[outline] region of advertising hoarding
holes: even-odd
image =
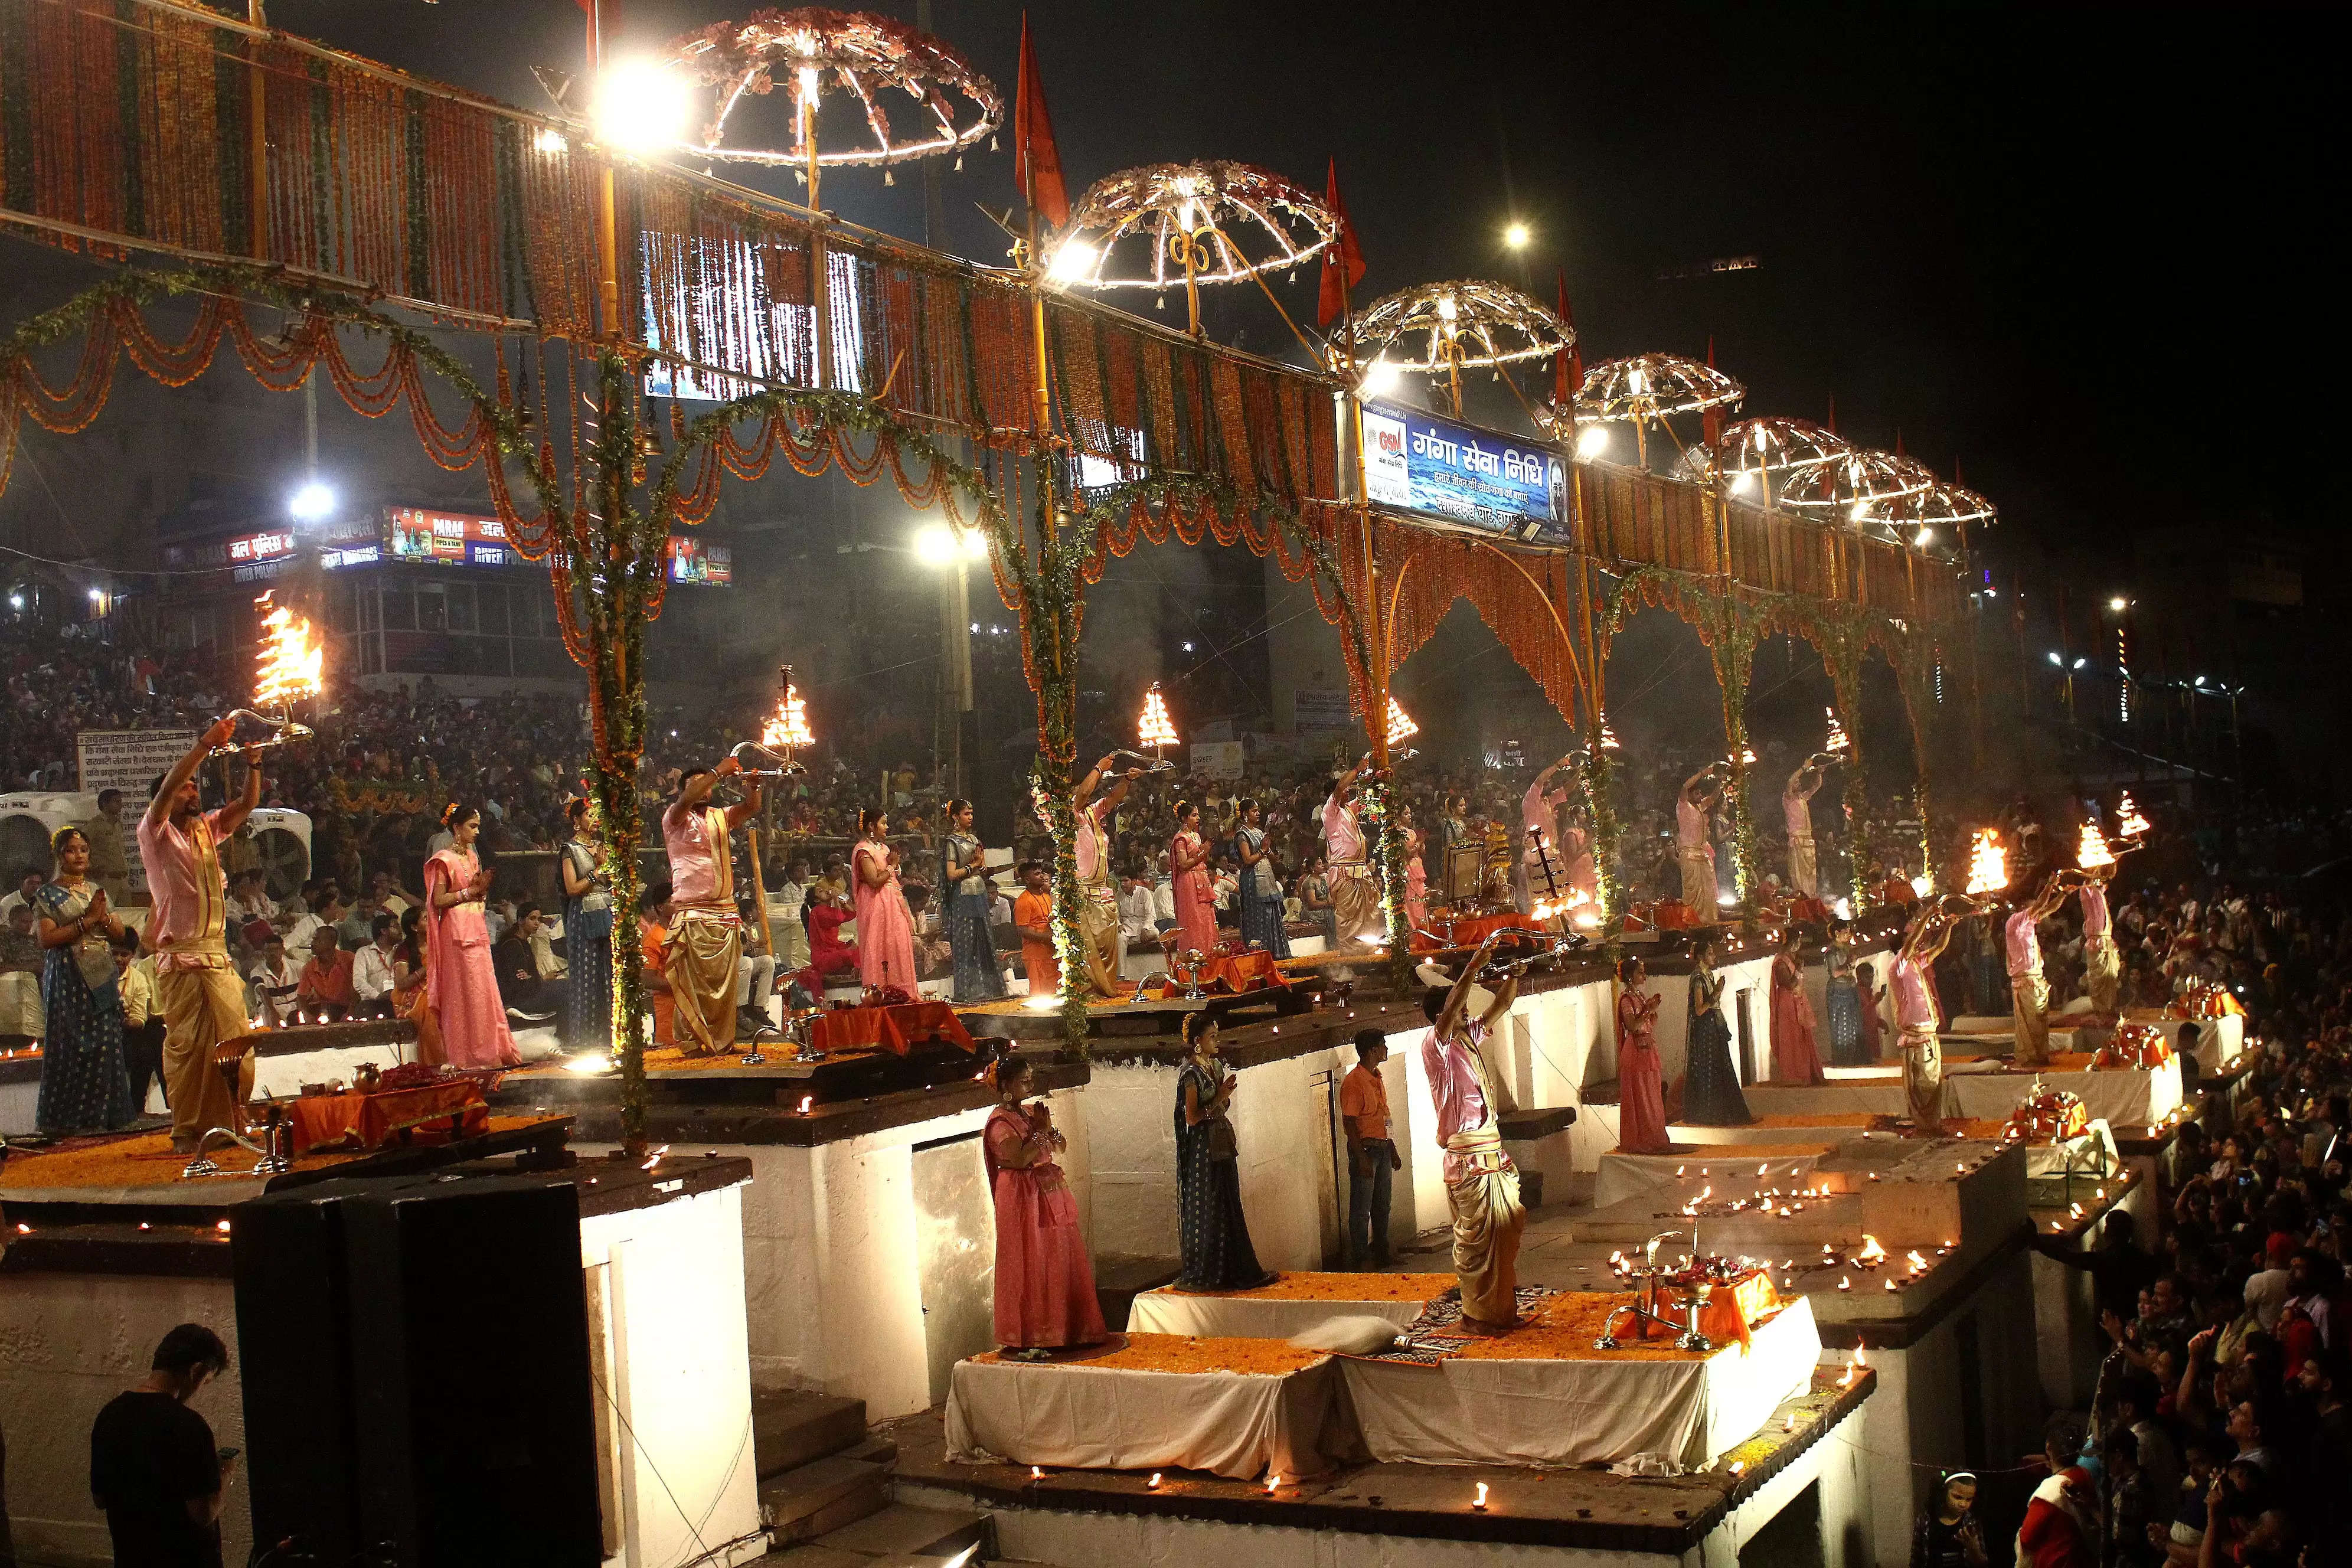
[[[1420,411],[1373,402],[1361,409],[1368,499],[1376,505],[1411,512],[1522,543],[1566,546],[1570,542],[1567,459],[1542,443],[1498,433]]]

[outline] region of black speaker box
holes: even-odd
[[[516,1563],[593,1568],[603,1560],[588,1322],[579,1250],[577,1193],[569,1183],[539,1176],[325,1182],[240,1205],[232,1235],[255,1542],[265,1550],[290,1540],[289,1561],[332,1568],[509,1568]]]

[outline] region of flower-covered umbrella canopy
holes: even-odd
[[[1577,419],[1585,422],[1631,421],[1635,428],[1639,458],[1646,464],[1646,426],[1675,416],[1738,405],[1746,396],[1746,386],[1710,365],[1685,357],[1664,353],[1646,353],[1601,362],[1589,368],[1574,400]]]
[[[1726,426],[1712,447],[1694,447],[1685,450],[1685,462],[1696,478],[1720,482],[1736,496],[1759,491],[1764,504],[1770,505],[1773,483],[1851,453],[1853,447],[1833,432],[1808,421],[1768,416],[1748,419]]]
[[[815,205],[818,167],[877,163],[886,165],[909,159],[960,152],[997,129],[1004,105],[997,88],[961,54],[938,38],[892,18],[868,13],[803,7],[782,11],[764,9],[740,22],[721,22],[683,36],[669,46],[675,61],[716,91],[712,116],[694,151],[703,156],[733,162],[798,168],[810,186],[810,204]],[[729,121],[745,96],[772,94],[780,86],[791,93],[794,110],[792,145],[775,149],[730,144],[726,140]],[[828,146],[818,135],[821,100],[828,92],[852,99],[863,130]]]
[[[1801,470],[1789,479],[1779,499],[1781,504],[1796,509],[1843,513],[1846,521],[1865,522],[1873,508],[1927,491],[1937,482],[1932,472],[1914,459],[1889,451],[1854,448],[1827,462]]]
[[[1460,373],[1465,369],[1489,368],[1554,355],[1572,345],[1576,332],[1550,310],[1507,285],[1484,280],[1459,280],[1407,288],[1379,300],[1358,316],[1353,326],[1365,390],[1376,394],[1397,374],[1407,372],[1448,377],[1456,415],[1461,412]]]
[[[1960,531],[1969,524],[1990,524],[1998,520],[1998,510],[1986,498],[1960,485],[1937,479],[1923,491],[1866,503],[1854,521],[1886,538],[1925,551],[1958,540]]]
[[[1266,273],[1287,270],[1319,255],[1339,235],[1339,221],[1320,198],[1272,171],[1239,162],[1207,160],[1142,166],[1106,176],[1086,190],[1045,258],[1048,275],[1055,283],[1097,289],[1186,289],[1195,332],[1199,329],[1197,285],[1250,280]]]

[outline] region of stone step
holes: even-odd
[[[882,1431],[873,1431],[856,1446],[842,1451],[842,1457],[886,1467],[895,1461],[898,1453],[898,1447],[894,1437]]]
[[[953,1558],[968,1550],[977,1556],[986,1552],[991,1536],[992,1517],[984,1512],[961,1510],[950,1510],[892,1504],[842,1528],[832,1530],[820,1538],[819,1544],[882,1558]]]
[[[1096,1293],[1108,1327],[1114,1332],[1125,1331],[1135,1295],[1172,1282],[1181,1267],[1179,1259],[1139,1255],[1109,1254],[1097,1259],[1095,1266]]]
[[[752,1397],[756,1473],[762,1479],[856,1447],[867,1437],[865,1402],[803,1390],[756,1390]]]
[[[883,1466],[830,1455],[761,1482],[758,1496],[774,1541],[780,1544],[807,1542],[865,1520],[887,1508],[889,1502],[888,1476]]]

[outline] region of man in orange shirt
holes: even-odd
[[[353,979],[353,956],[342,952],[332,926],[322,926],[310,935],[311,956],[300,973],[296,997],[297,1011],[308,1018],[340,1021],[349,1016],[357,1001]]]
[[[1389,1243],[1391,1175],[1402,1163],[1391,1137],[1387,1092],[1381,1070],[1389,1052],[1385,1036],[1379,1029],[1364,1029],[1354,1036],[1357,1063],[1342,1080],[1339,1101],[1349,1152],[1349,1249],[1351,1264],[1387,1266],[1391,1261]]]
[[[671,884],[666,881],[649,885],[640,896],[640,926],[645,986],[651,994],[654,1026],[653,1045],[658,1049],[675,1045],[673,1022],[675,1003],[671,984],[663,969],[670,912]]]
[[[1025,890],[1014,900],[1013,921],[1021,938],[1023,957],[1030,995],[1052,994],[1059,989],[1059,967],[1053,942],[1050,882],[1045,868],[1036,861],[1024,861],[1019,868]]]

